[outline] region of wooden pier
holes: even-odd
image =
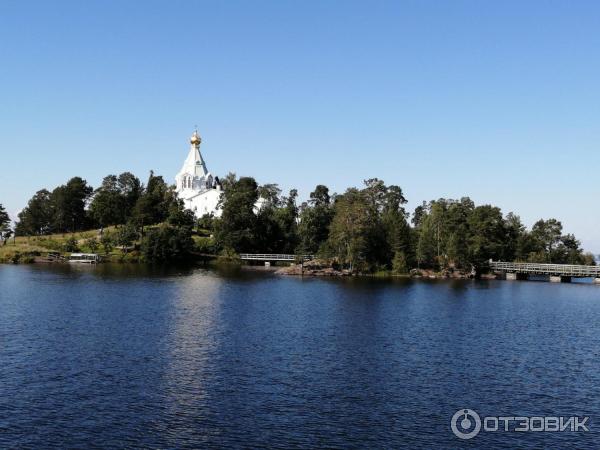
[[[244,253],[239,255],[240,259],[248,261],[262,261],[266,262],[285,261],[291,262],[298,261],[308,261],[314,259],[314,255],[305,255],[283,254],[250,254]]]
[[[572,278],[593,278],[595,283],[600,283],[600,266],[575,265],[557,264],[525,263],[495,261],[489,260],[489,266],[492,271],[504,273],[507,280],[519,280],[526,279],[531,275],[548,276],[551,282],[570,282]]]

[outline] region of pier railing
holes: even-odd
[[[299,259],[306,261],[314,259],[314,255],[305,255],[281,254],[248,254],[244,253],[239,255],[240,259],[244,260],[265,261],[295,261]]]
[[[512,273],[532,274],[575,277],[589,277],[600,278],[600,266],[573,265],[557,264],[522,263],[494,261],[490,260],[489,265],[491,270]]]

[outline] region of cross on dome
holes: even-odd
[[[201,143],[201,139],[199,135],[197,130],[195,130],[190,139],[190,143],[193,145],[198,145]]]

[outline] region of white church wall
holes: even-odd
[[[216,217],[220,217],[223,211],[217,207],[223,190],[211,189],[184,201],[186,208],[194,212],[196,217],[199,218],[207,214],[212,214]]]

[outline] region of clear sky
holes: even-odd
[[[203,139],[202,149],[210,172],[255,176],[259,182],[278,182],[283,189],[297,187],[304,198],[319,182],[338,192],[361,184],[363,179],[377,177],[403,188],[412,208],[424,200],[469,196],[477,203],[491,203],[519,214],[529,227],[538,218],[556,217],[591,250],[600,252],[600,218],[598,176],[600,165],[600,1],[577,1],[314,1],[42,1],[0,1],[0,202],[13,214],[40,188],[52,188],[79,174],[96,188],[104,175],[131,170],[145,181],[150,168],[172,182],[188,151],[188,137],[196,124]]]

